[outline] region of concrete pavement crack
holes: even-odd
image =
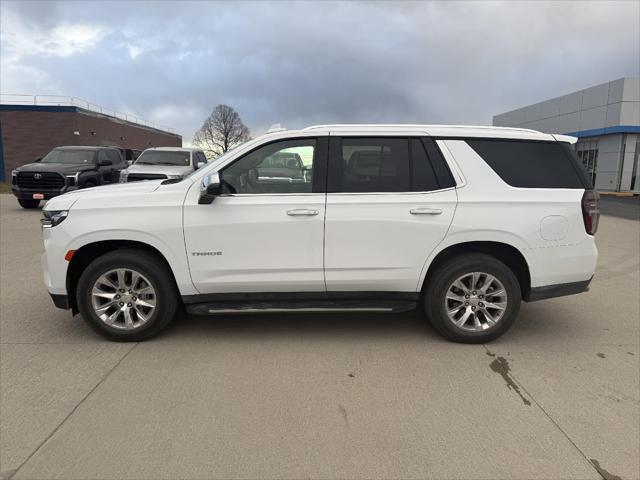
[[[110,375],[140,343],[135,343],[105,374],[73,408],[64,418],[52,431],[14,471],[8,476],[6,480],[11,480],[28,462],[57,432],[62,426],[77,410],[106,380]]]
[[[605,477],[602,472],[586,455],[578,446],[564,429],[560,425],[542,406],[526,388],[518,378],[510,372],[510,377],[518,386],[531,400],[547,418],[562,434],[583,458],[590,468],[594,469],[603,480],[614,480],[616,477]],[[497,355],[490,351],[486,344],[483,345],[488,355],[495,358]]]

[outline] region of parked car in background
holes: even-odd
[[[457,342],[483,343],[501,336],[516,320],[521,303],[587,291],[596,267],[597,251],[594,239],[599,217],[596,194],[572,147],[577,138],[514,128],[395,125],[325,125],[294,131],[277,132],[253,139],[178,182],[149,181],[75,192],[49,201],[43,211],[44,280],[56,306],[79,311],[86,322],[109,339],[135,341],[155,335],[170,322],[181,305],[193,314],[263,311],[403,311],[420,307],[440,334]],[[298,176],[298,157],[314,174]],[[269,168],[269,177],[258,173]]]
[[[142,150],[125,148],[117,147],[120,151],[122,155],[126,162],[130,165],[137,159],[142,152]]]
[[[132,165],[131,165],[120,173],[120,182],[123,183],[145,180],[172,179],[180,179],[206,164],[207,160],[202,150],[191,148],[165,147],[157,147],[144,150]]]
[[[262,182],[281,182],[284,180],[291,182],[306,182],[311,181],[311,166],[306,167],[300,155],[294,152],[278,152],[263,160],[255,170],[257,174],[257,178]]]
[[[118,182],[121,170],[128,167],[119,149],[115,147],[75,146],[64,146],[55,148],[41,159],[37,159],[34,163],[24,165],[12,171],[12,192],[17,198],[20,205],[24,208],[37,208],[41,200],[46,200],[73,190]]]

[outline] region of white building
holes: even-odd
[[[568,134],[579,138],[576,148],[579,157],[587,169],[597,189],[604,191],[640,192],[640,78],[622,78],[616,80],[497,115],[493,117],[493,125],[528,128],[547,133]]]

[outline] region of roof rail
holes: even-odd
[[[380,127],[398,127],[421,128],[468,128],[494,130],[504,130],[525,132],[534,133],[541,133],[535,130],[515,127],[502,127],[481,125],[477,126],[473,125],[459,125],[425,124],[326,124],[322,125],[315,125],[304,128],[303,130],[310,130],[330,128],[361,127],[369,127],[373,126]]]

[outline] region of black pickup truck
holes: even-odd
[[[24,165],[12,171],[12,192],[17,198],[20,205],[24,208],[37,208],[41,200],[45,200],[75,189],[119,182],[120,171],[125,169],[128,165],[119,148],[113,147],[78,146],[66,146],[55,148],[42,158],[32,163]]]

